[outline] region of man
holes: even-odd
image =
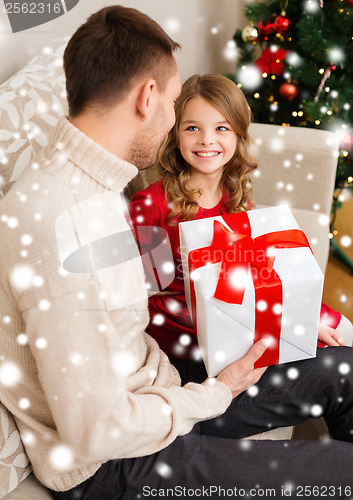
[[[148,322],[146,289],[142,267],[131,239],[120,194],[137,172],[153,163],[162,140],[174,122],[173,104],[181,88],[173,53],[178,47],[153,20],[133,9],[116,6],[102,9],[81,26],[69,42],[64,58],[70,115],[59,123],[52,145],[40,156],[39,167],[29,168],[3,200],[0,209],[2,215],[0,276],[1,280],[0,303],[5,320],[1,326],[1,364],[13,374],[0,388],[0,399],[14,415],[38,480],[51,489],[54,498],[108,499],[174,495],[179,497],[202,496],[224,497],[227,490],[244,497],[242,488],[254,498],[264,496],[260,488],[274,488],[277,498],[300,494],[299,487],[332,486],[333,497],[350,496],[353,445],[341,441],[353,441],[353,373],[338,368],[349,366],[351,352],[345,348],[322,350],[316,360],[265,369],[251,368],[268,346],[260,340],[243,359],[229,366],[215,379],[208,380],[203,370],[186,377],[194,381],[181,388],[179,375],[155,341],[143,332]],[[295,424],[306,419],[313,404],[320,405],[334,440],[328,443],[270,442],[243,443],[239,438],[277,426]],[[121,234],[126,247],[110,248],[107,242]],[[258,395],[250,396],[245,390],[258,381]],[[298,369],[297,380],[286,376],[289,367]],[[32,242],[23,249],[23,237],[24,231]],[[26,194],[26,205],[18,204],[18,196]],[[106,254],[97,248],[103,239]],[[278,376],[286,382],[278,385]]]

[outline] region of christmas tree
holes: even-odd
[[[255,122],[308,127],[333,131],[340,135],[340,150],[335,188],[353,187],[353,0],[256,0],[245,6],[245,13],[250,25],[236,31],[234,38],[239,54],[236,72],[229,76],[243,89],[253,113]]]

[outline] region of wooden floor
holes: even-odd
[[[349,268],[330,253],[325,278],[323,301],[334,309],[339,311],[353,322],[353,275]],[[341,208],[338,209],[334,228],[339,232],[334,239],[353,263],[353,195],[352,190],[344,192],[346,199],[343,203]],[[347,246],[343,246],[342,243],[346,244],[350,242]]]

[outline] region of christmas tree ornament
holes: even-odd
[[[314,99],[314,102],[317,102],[318,100],[325,83],[330,76],[333,70],[334,71],[336,68],[336,66],[331,63],[324,73],[323,77],[321,81],[316,95]]]
[[[258,37],[258,32],[255,26],[251,25],[247,25],[242,31],[242,35],[241,35],[244,42],[251,42],[255,41]]]
[[[280,86],[279,90],[280,96],[287,100],[291,100],[295,98],[297,96],[298,92],[298,87],[292,83],[286,82]]]
[[[347,151],[348,150],[352,148],[353,144],[353,137],[350,133],[346,132],[342,137],[341,135],[340,148]]]
[[[288,18],[286,16],[286,9],[288,5],[288,0],[286,0],[283,4],[282,0],[280,3],[281,7],[281,11],[280,15],[275,18],[274,23],[274,29],[277,33],[281,34],[285,32],[289,29],[290,22]]]
[[[289,29],[290,23],[289,19],[284,15],[283,16],[281,12],[281,15],[276,17],[273,24],[274,28],[274,31],[281,34],[285,32]]]
[[[259,35],[263,38],[265,38],[272,34],[274,31],[274,26],[272,22],[269,22],[265,23],[262,21],[261,20],[258,24],[258,31]]]
[[[261,73],[265,73],[278,76],[283,74],[284,64],[283,66],[283,61],[287,55],[288,51],[281,48],[274,50],[270,46],[264,50],[261,56],[255,61],[255,65],[260,69]]]
[[[353,0],[346,0],[347,3],[351,5],[353,5]]]

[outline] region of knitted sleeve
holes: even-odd
[[[63,444],[71,449],[73,458],[72,469],[112,459],[149,455],[169,445],[178,436],[188,433],[197,421],[212,418],[223,413],[231,402],[231,392],[220,382],[180,386],[180,377],[156,342],[144,332],[148,323],[147,294],[142,265],[121,205],[120,196],[110,192],[75,203],[70,194],[62,191],[60,196],[36,199],[32,207],[29,199],[26,210],[18,214],[18,226],[14,229],[3,224],[4,248],[0,260],[1,270],[14,269],[18,264],[18,249],[23,227],[33,238],[31,249],[20,262],[29,269],[34,276],[43,277],[39,286],[18,287],[10,275],[5,278],[9,289],[6,314],[10,315],[10,308],[21,314],[23,320],[16,326],[14,318],[10,324],[7,338],[13,340],[4,344],[8,352],[1,352],[20,366],[23,385],[8,388],[5,395],[7,405],[20,422],[35,430],[37,439],[34,447],[27,450],[38,476],[48,485],[51,448]],[[16,340],[25,327],[29,350],[22,352]],[[12,213],[18,199],[12,194],[3,205],[5,213]],[[30,410],[25,417],[17,404],[22,396],[31,402]],[[43,189],[53,192],[56,179],[42,177]],[[40,223],[32,216],[40,206],[45,214]]]

